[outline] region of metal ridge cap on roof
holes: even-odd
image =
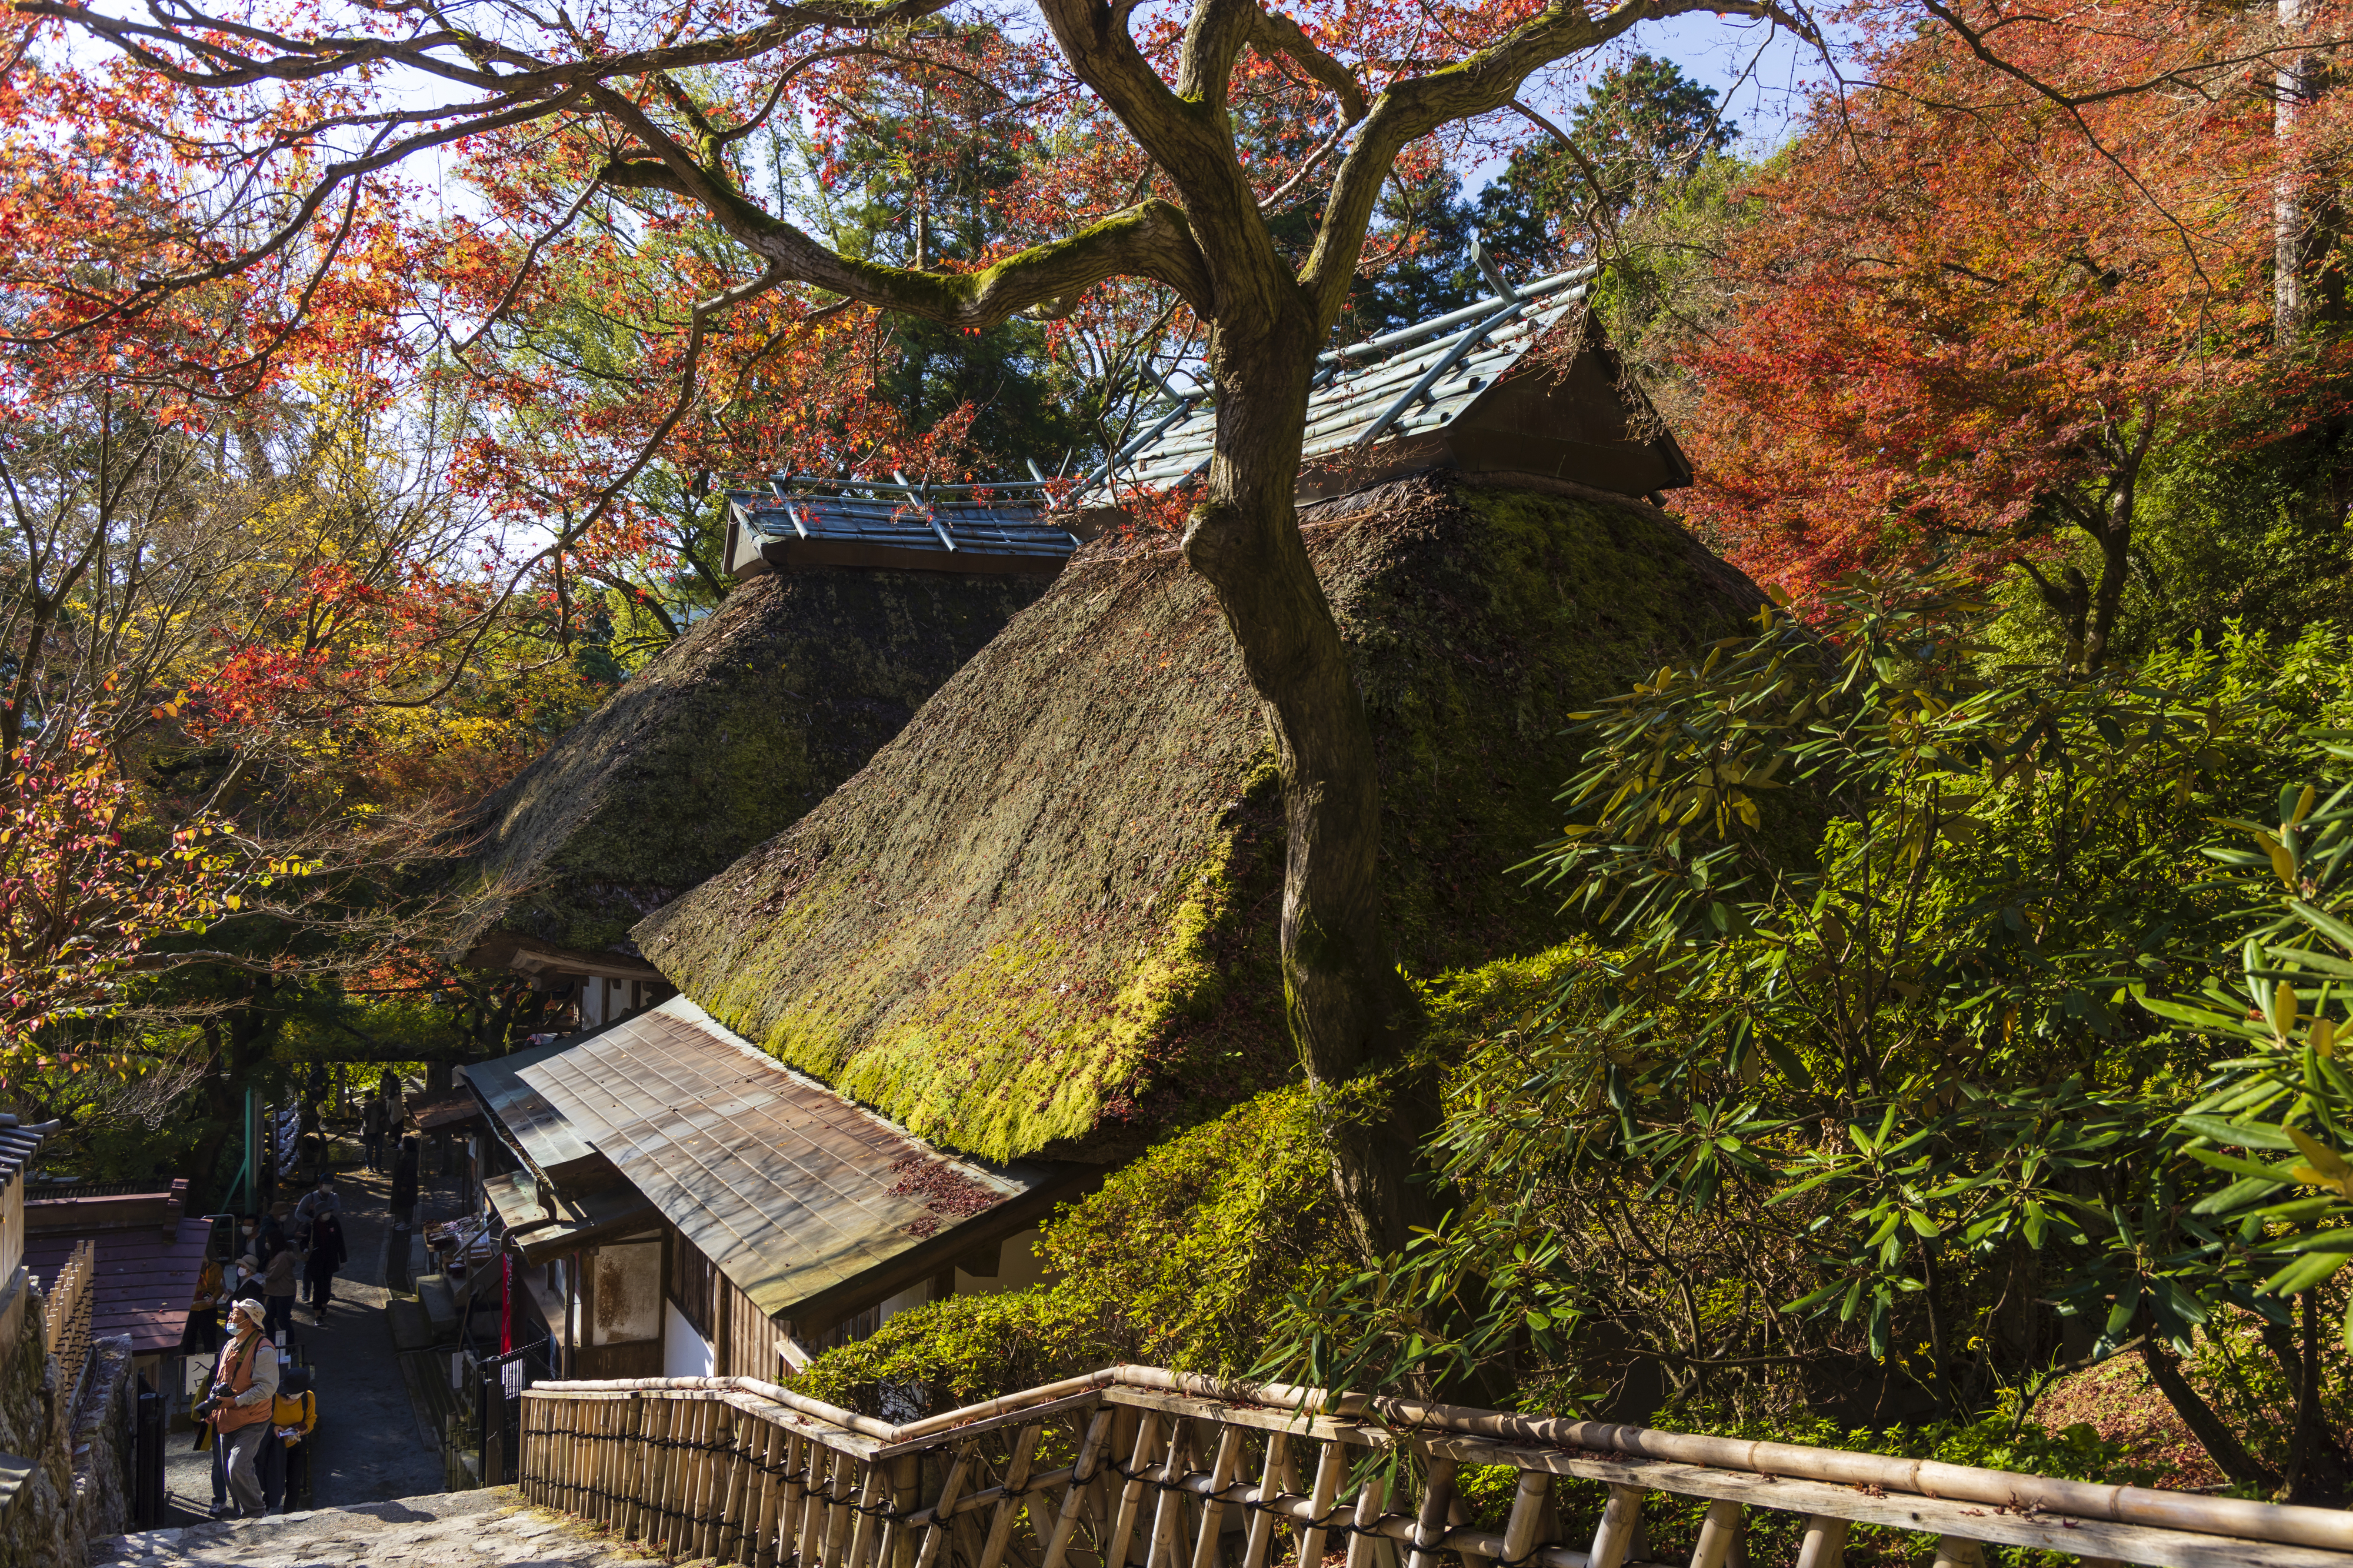
[[[1588,266],[1551,275],[1515,290],[1512,300],[1493,295],[1458,310],[1356,344],[1344,345],[1319,355],[1319,363],[1340,363],[1356,357],[1397,347],[1444,331],[1452,326],[1473,323],[1511,305],[1533,302],[1556,291],[1588,281],[1599,273],[1599,267]]]

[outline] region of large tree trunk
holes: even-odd
[[[2303,281],[2306,223],[2303,156],[2296,143],[2302,110],[2310,91],[2311,62],[2308,56],[2298,54],[2289,57],[2275,73],[2274,136],[2277,163],[2274,194],[2274,327],[2276,346],[2284,350],[2294,347],[2306,315]],[[2276,0],[2276,19],[2283,35],[2294,42],[2304,27],[2304,0]]]
[[[1372,738],[1344,642],[1298,528],[1294,500],[1310,379],[1321,335],[1303,306],[1280,312],[1266,331],[1247,335],[1228,325],[1212,333],[1209,365],[1220,395],[1217,444],[1205,496],[1192,512],[1184,539],[1187,560],[1211,585],[1274,731],[1285,795],[1287,863],[1280,939],[1288,1020],[1311,1081],[1328,1089],[1392,1059],[1410,1027],[1415,1000],[1398,975],[1381,925],[1378,886],[1379,796]],[[1429,1194],[1409,1179],[1430,1121],[1425,1098],[1408,1089],[1371,1118],[1339,1129],[1331,1144],[1335,1187],[1361,1242],[1375,1255],[1402,1247],[1414,1225],[1430,1223]]]

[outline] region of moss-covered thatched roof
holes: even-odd
[[[768,574],[747,581],[482,807],[486,847],[475,868],[486,882],[512,886],[465,933],[477,962],[501,963],[517,943],[585,955],[630,954],[629,926],[792,823],[863,766],[949,677],[1046,588],[1048,577],[842,569]]]
[[[1036,1152],[1109,1158],[1168,1123],[1294,1073],[1275,958],[1283,835],[1270,736],[1208,586],[1170,548],[1112,550],[1098,542],[934,696],[863,773],[786,831],[636,928],[637,941],[670,980],[735,1032],[934,1140],[999,1160]],[[1506,873],[1560,826],[1553,798],[1576,761],[1563,715],[1622,690],[1676,654],[1729,632],[1762,601],[1755,586],[1652,509],[1556,484],[1506,487],[1453,476],[1399,481],[1306,510],[1305,537],[1355,657],[1383,769],[1386,910],[1403,963],[1421,974],[1548,947],[1562,935],[1554,900]]]

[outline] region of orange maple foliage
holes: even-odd
[[[2158,444],[2222,429],[2265,440],[2342,404],[2343,351],[2323,331],[2289,354],[2274,342],[2273,187],[2281,165],[2258,18],[2144,5],[2120,8],[2109,31],[2016,25],[2000,36],[2038,86],[1994,71],[1950,32],[1926,31],[1875,50],[1869,88],[1818,102],[1805,134],[1740,192],[1745,216],[1724,267],[1736,300],[1729,321],[1689,356],[1706,390],[1690,442],[1701,475],[1691,512],[1755,574],[1802,595],[1851,570],[1949,563],[1989,576],[2017,566],[2031,573],[2094,661],[2112,629],[2142,481]],[[2307,113],[2296,155],[2323,169],[2336,163],[2345,109],[2338,93]],[[2042,88],[2077,92],[2179,72],[2180,84],[2084,105],[2057,103]],[[2084,538],[2097,563],[2087,576],[2067,572]],[[2290,411],[2277,423],[2248,420],[2257,405]]]

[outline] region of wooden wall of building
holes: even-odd
[[[714,1376],[749,1376],[776,1382],[786,1372],[783,1357],[784,1331],[759,1310],[754,1302],[723,1276],[684,1234],[670,1226],[667,1295],[670,1301],[712,1348]]]

